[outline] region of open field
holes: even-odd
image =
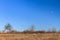
[[[37,33],[30,34],[26,33],[27,34],[22,33],[18,34],[10,34],[6,33],[6,34],[1,33],[0,36],[0,40],[60,40],[60,33],[39,33],[35,34]]]

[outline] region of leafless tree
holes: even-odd
[[[7,31],[11,31],[12,29],[11,25],[9,23],[7,24],[6,24],[3,32],[5,32],[7,29]]]

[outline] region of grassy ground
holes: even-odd
[[[58,33],[40,33],[34,34],[36,33],[30,34],[26,34],[22,33],[18,34],[2,34],[4,33],[0,34],[0,40],[60,40],[60,34]]]

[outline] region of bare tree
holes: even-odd
[[[34,32],[35,28],[35,26],[33,24],[31,27],[24,31],[25,32],[30,33]]]
[[[56,33],[56,28],[53,27],[52,30],[53,33]]]
[[[30,29],[32,31],[36,30],[35,29],[35,26],[33,24]]]
[[[10,24],[9,23],[5,25],[5,28],[3,32],[5,32],[7,29],[7,31],[11,31],[12,28]]]

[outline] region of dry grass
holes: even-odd
[[[60,40],[60,33],[40,33],[34,34],[36,33],[31,34],[27,34],[22,33],[18,34],[0,34],[0,40]]]

